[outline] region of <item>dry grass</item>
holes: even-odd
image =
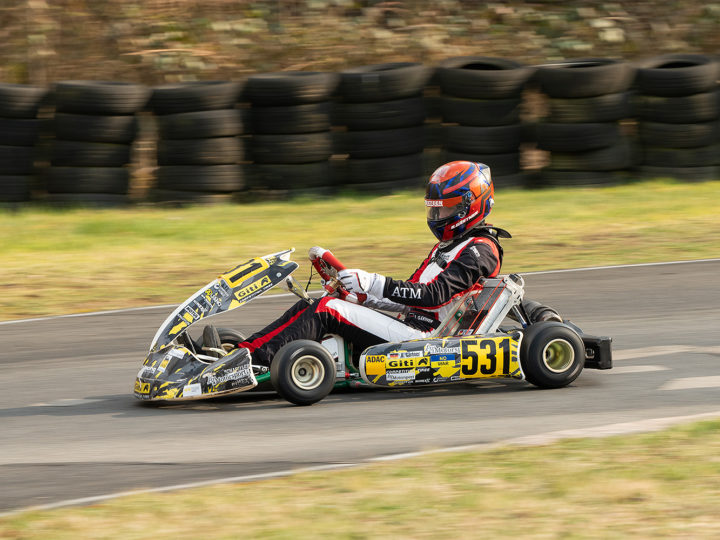
[[[101,210],[54,210],[31,208],[15,213],[0,212],[0,293],[4,302],[0,319],[111,309],[134,306],[177,303],[222,272],[250,257],[293,247],[298,249],[295,259],[302,264],[295,277],[303,283],[310,273],[305,254],[313,244],[329,248],[351,267],[359,267],[397,277],[408,277],[434,243],[425,223],[421,192],[411,191],[381,197],[351,196],[322,200],[301,199],[289,202],[177,209],[145,208]],[[571,267],[717,257],[720,240],[720,218],[712,202],[720,199],[720,182],[689,184],[656,181],[604,188],[534,190],[508,190],[497,193],[492,222],[511,231],[515,238],[505,241],[505,273]]]
[[[431,455],[400,462],[368,466],[351,471],[304,474],[284,479],[195,489],[172,494],[133,496],[86,508],[29,513],[0,520],[0,538],[106,539],[183,538],[448,538],[454,536],[464,538],[717,538],[720,534],[717,510],[720,500],[720,421],[707,421],[652,434],[596,439],[569,440],[541,447],[511,447],[482,452]]]

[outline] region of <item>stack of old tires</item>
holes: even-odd
[[[46,89],[33,86],[2,83],[0,87],[0,202],[20,202],[29,200],[33,181],[33,169],[35,154],[35,144],[38,138],[41,120],[37,118],[39,109],[46,95]]]
[[[54,87],[55,114],[54,119],[54,139],[51,152],[51,165],[47,172],[47,185],[48,199],[53,202],[70,203],[85,203],[93,205],[111,205],[127,203],[130,183],[131,148],[138,131],[137,113],[145,107],[150,93],[149,89],[139,84],[119,82],[91,81],[60,81]]]
[[[522,129],[520,119],[520,110],[523,90],[535,70],[510,60],[477,56],[464,56],[445,59],[437,67],[437,77],[441,91],[440,102],[444,136],[445,161],[466,160],[484,163],[490,167],[495,187],[520,185],[524,183],[520,167],[520,148],[522,141]]]
[[[720,65],[715,57],[696,54],[670,54],[656,57],[639,63],[636,81],[638,95],[635,101],[635,108],[638,119],[638,131],[642,147],[642,164],[639,171],[645,177],[672,177],[688,180],[716,179],[720,177],[720,136],[718,120],[720,113],[720,105],[717,81],[720,74]]]
[[[242,83],[230,81],[194,81],[162,85],[153,88],[150,107],[155,117],[157,128],[157,158],[156,183],[150,197],[157,202],[172,203],[201,202],[208,203],[229,201],[245,185],[242,164],[244,157],[244,143],[240,135],[244,132],[242,110],[237,107],[242,89]]]
[[[630,116],[631,95],[629,91],[633,82],[636,69],[628,62],[611,59],[577,59],[538,67],[537,77],[541,90],[548,98],[549,116],[537,124],[536,136],[538,148],[550,152],[550,164],[541,171],[540,182],[547,185],[592,185],[612,183],[622,178],[620,171],[627,171],[635,162],[634,144],[631,139],[623,134],[621,121]]]
[[[424,169],[423,152],[425,144],[425,108],[422,93],[432,72],[431,68],[418,63],[400,62],[369,65],[344,70],[340,74],[340,82],[334,114],[334,123],[345,130],[338,133],[338,151],[348,157],[340,166],[341,184],[352,189],[381,192],[404,187],[417,187],[423,184]]]
[[[251,75],[248,79],[244,94],[250,105],[250,115],[252,130],[250,158],[253,162],[248,180],[248,186],[254,194],[282,196],[312,192],[323,192],[334,183],[329,160],[333,153],[330,118],[331,98],[337,85],[338,75],[334,73],[293,71]]]

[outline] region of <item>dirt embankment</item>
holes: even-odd
[[[363,1],[343,0],[103,0],[5,0],[0,7],[0,81],[39,84],[68,79],[94,79],[134,81],[151,85],[170,81],[204,79],[243,79],[248,73],[284,70],[338,70],[348,67],[388,61],[421,61],[430,64],[447,57],[467,54],[506,57],[532,64],[572,57],[615,57],[634,58],[668,52],[700,52],[716,54],[720,43],[720,4],[695,1],[673,2],[626,2],[602,3],[585,1],[483,2],[472,0]]]

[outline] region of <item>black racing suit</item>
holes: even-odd
[[[374,344],[420,338],[438,326],[454,300],[474,287],[483,277],[495,277],[500,271],[503,253],[498,240],[498,234],[505,237],[510,235],[499,229],[485,226],[473,230],[462,238],[447,244],[434,246],[427,257],[407,281],[386,278],[382,299],[369,297],[364,305],[357,305],[328,295],[310,305],[301,299],[278,319],[240,344],[251,352],[254,364],[268,366],[277,351],[288,342],[300,339],[308,339],[320,342],[326,334],[338,334],[353,345],[357,353]],[[392,317],[375,309],[401,313],[400,317]]]

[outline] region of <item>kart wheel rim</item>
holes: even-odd
[[[291,371],[291,376],[294,384],[299,388],[303,390],[311,390],[317,388],[321,383],[324,377],[324,367],[321,361],[316,357],[310,355],[306,355],[299,358],[293,363]]]
[[[548,343],[543,350],[543,361],[546,367],[551,371],[557,373],[565,372],[573,363],[575,358],[575,352],[571,344],[566,339],[555,339]]]

